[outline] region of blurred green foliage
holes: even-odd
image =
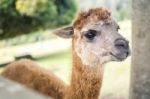
[[[53,33],[53,32],[49,30],[45,30],[47,31],[39,31],[33,32],[29,34],[25,35],[27,34],[21,35],[19,35],[11,38],[7,38],[2,40],[0,40],[0,48],[12,46],[22,45],[21,44],[23,45],[24,44],[34,43],[43,41],[50,40],[51,38],[51,40],[56,38],[55,34],[54,36]]]
[[[70,23],[74,17],[76,13],[77,8],[76,5],[76,1],[74,0],[0,0],[0,39],[2,39],[14,36],[19,34],[28,33],[39,30],[44,29],[50,28],[54,28],[60,26],[65,25]]]
[[[120,5],[117,9],[117,11],[115,13],[115,17],[116,17],[118,21],[122,21],[127,19],[131,19],[131,2],[133,1],[129,0],[121,1],[124,3],[120,4]]]

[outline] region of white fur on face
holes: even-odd
[[[91,23],[84,27],[80,32],[79,34],[79,31],[75,33],[79,36],[78,37],[74,43],[75,43],[75,47],[74,47],[77,54],[81,59],[83,64],[89,66],[95,67],[96,68],[110,61],[112,61],[112,55],[111,57],[110,52],[114,46],[114,44],[113,43],[116,38],[118,34],[115,28],[116,27],[112,25],[111,27],[106,26],[102,27],[103,23],[104,22],[98,22],[95,24]],[[89,41],[89,42],[85,39],[87,38],[81,37],[81,31],[86,31],[90,29],[94,29],[95,30],[103,32],[101,34],[101,35],[96,36],[93,41]]]
[[[100,43],[101,41],[98,40],[100,39],[96,39],[96,41],[92,42],[81,41],[83,40],[81,39],[79,37],[75,43],[75,50],[77,54],[81,59],[83,64],[89,66],[95,67],[96,68],[100,66],[108,61],[112,60],[111,59],[111,57],[107,54],[109,54],[108,51],[104,45],[103,47],[104,42]]]

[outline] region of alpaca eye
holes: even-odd
[[[97,33],[97,31],[95,30],[90,30],[88,31],[83,35],[88,39],[91,40],[93,40]]]

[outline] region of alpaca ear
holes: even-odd
[[[65,38],[71,38],[73,36],[74,32],[73,26],[66,26],[68,27],[61,28],[57,30],[54,31],[54,35],[55,34],[60,37]]]

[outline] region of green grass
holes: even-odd
[[[71,52],[68,50],[64,52],[57,53],[43,57],[36,59],[37,62],[45,66],[45,68],[49,68],[55,66],[53,65],[57,65],[66,66],[67,67],[71,65]]]
[[[52,71],[53,72],[59,77],[67,83],[69,82],[71,70],[72,61],[71,60],[71,51],[69,50],[67,50],[63,52],[50,55],[34,60],[41,65],[43,67],[47,69]]]

